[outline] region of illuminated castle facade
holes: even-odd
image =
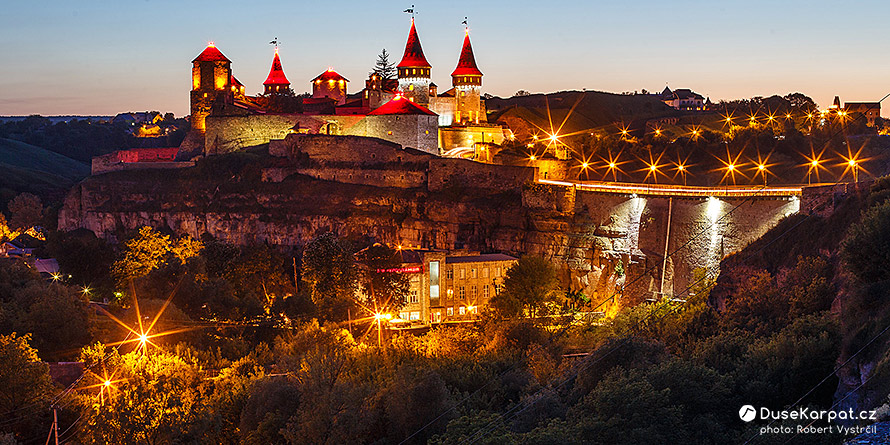
[[[277,46],[269,74],[263,84],[263,94],[256,96],[244,95],[244,85],[232,74],[232,63],[212,42],[193,60],[191,102],[191,132],[184,142],[180,158],[221,153],[281,139],[289,133],[314,133],[374,137],[438,155],[455,148],[472,149],[479,143],[503,143],[504,131],[500,126],[487,124],[484,102],[481,97],[482,73],[477,66],[467,30],[465,34],[457,66],[452,73],[452,88],[440,94],[431,79],[432,66],[425,57],[413,17],[404,54],[397,67],[397,83],[388,81],[373,73],[365,83],[365,89],[356,94],[347,94],[348,79],[330,69],[311,80],[312,94],[307,98],[296,98],[282,66]]]

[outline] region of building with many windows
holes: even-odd
[[[492,297],[501,291],[506,271],[516,263],[517,258],[502,254],[479,254],[477,255],[453,256],[446,257],[440,280],[440,297],[436,299],[430,298],[430,323],[439,323],[467,321],[475,319],[481,309],[488,305]]]
[[[399,251],[402,257],[400,272],[409,275],[410,287],[403,306],[394,315],[394,325],[405,324],[412,326],[427,325],[443,323],[473,321],[478,314],[501,289],[506,272],[516,262],[518,258],[502,254],[480,254],[448,255],[445,251],[414,249],[404,249]]]

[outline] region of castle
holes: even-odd
[[[413,16],[404,54],[397,66],[397,83],[372,72],[361,92],[348,94],[348,80],[330,68],[311,80],[312,92],[310,97],[303,98],[295,96],[283,69],[277,45],[263,93],[257,96],[245,96],[245,86],[233,75],[232,62],[211,42],[192,62],[192,89],[190,95],[191,129],[177,156],[179,160],[224,153],[281,139],[291,133],[374,137],[436,155],[455,149],[473,149],[477,143],[502,143],[505,137],[502,126],[487,123],[485,105],[481,95],[483,74],[476,64],[468,30],[466,30],[457,66],[451,74],[453,88],[441,93],[431,79],[432,66],[425,58]]]

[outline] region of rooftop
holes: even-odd
[[[397,66],[398,68],[411,67],[416,67],[431,68],[431,66],[425,57],[422,49],[413,18],[412,19],[409,34],[403,58]]]
[[[212,42],[193,60],[193,62],[206,61],[222,61],[229,62],[231,61],[219,51]]]
[[[392,100],[372,111],[367,115],[427,115],[436,116],[438,115],[427,108],[417,104],[407,99],[400,95],[396,95]]]
[[[459,60],[457,66],[451,75],[454,76],[482,76],[482,72],[477,67],[469,36],[469,31],[465,32],[465,36]]]
[[[446,264],[458,264],[467,263],[486,262],[509,261],[514,261],[518,260],[517,258],[503,254],[480,254],[482,255],[464,256],[452,256],[446,257]]]

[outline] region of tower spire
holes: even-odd
[[[280,58],[276,39],[274,41],[276,46],[272,64],[269,74],[263,84],[264,86],[264,94],[272,94],[283,93],[288,90],[290,83],[283,70]]]

